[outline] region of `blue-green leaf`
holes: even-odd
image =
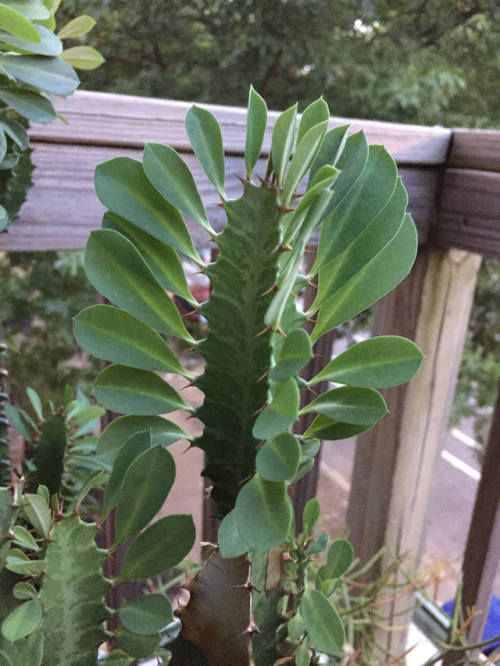
[[[279,116],[273,129],[271,151],[273,170],[277,177],[278,184],[282,186],[286,169],[291,154],[294,141],[296,124],[297,110],[297,104],[290,107]]]
[[[292,377],[277,385],[270,404],[258,415],[253,427],[253,434],[256,439],[268,439],[288,429],[289,426],[296,421],[298,417],[299,395],[299,390],[296,382]]]
[[[54,108],[50,101],[41,95],[32,91],[5,86],[0,88],[0,100],[29,120],[33,122],[37,122],[45,124],[49,123],[56,119],[56,113]]]
[[[309,168],[318,150],[327,128],[328,121],[325,121],[309,129],[298,144],[287,172],[284,184],[283,203],[287,207],[295,190]]]
[[[172,147],[156,143],[147,143],[144,150],[143,161],[144,170],[149,181],[164,198],[209,231],[210,233],[214,233],[207,216],[200,196],[189,167]]]
[[[305,591],[301,599],[300,606],[300,610],[308,636],[312,644],[316,649],[329,654],[338,654],[342,647],[344,640],[344,630],[342,622],[337,612],[333,606],[323,594],[316,590],[311,589]]]
[[[316,176],[318,171],[323,167],[327,165],[332,166],[336,166],[346,142],[348,125],[337,127],[328,131],[325,136],[310,170],[310,179],[313,180]]]
[[[143,659],[152,656],[152,655],[159,645],[161,641],[161,637],[160,633],[156,633],[148,635],[140,635],[123,628],[120,628],[116,634],[117,642],[120,648],[121,648],[129,655],[137,659]]]
[[[128,630],[140,635],[149,635],[153,633],[161,631],[173,618],[172,611],[172,607],[167,597],[162,594],[156,593],[154,594],[144,594],[133,599],[120,608],[118,612],[118,616],[123,627]]]
[[[40,37],[34,25],[18,11],[4,4],[0,4],[0,24],[5,31],[22,39],[27,40],[32,43],[36,43],[40,42]]]
[[[23,82],[50,93],[61,96],[71,95],[81,82],[71,66],[57,57],[5,55],[0,57],[0,66],[6,71],[8,75],[19,81]]]
[[[277,363],[271,370],[270,377],[273,381],[282,381],[296,375],[313,356],[311,341],[308,334],[304,329],[297,329],[288,334],[282,345],[278,356]]]
[[[206,174],[217,190],[222,199],[226,199],[224,190],[225,176],[225,168],[224,151],[221,130],[218,122],[214,115],[206,109],[193,105],[187,113],[185,121],[186,130],[194,153]]]
[[[302,409],[301,413],[315,412],[336,420],[355,425],[369,425],[374,423],[388,412],[386,403],[380,393],[371,388],[341,387],[325,392]]]
[[[223,558],[233,558],[248,552],[250,548],[241,535],[238,526],[237,517],[234,508],[224,517],[220,524],[218,532],[218,542],[220,553]]]
[[[337,539],[330,546],[327,557],[327,563],[320,568],[319,572],[323,580],[339,578],[341,576],[350,568],[354,559],[354,552],[350,543],[345,539]]]
[[[301,454],[300,447],[297,437],[287,432],[278,435],[266,441],[259,450],[256,457],[256,468],[258,473],[264,478],[270,481],[280,481],[292,479],[298,468]]]
[[[40,623],[42,619],[42,610],[40,604],[35,598],[16,607],[5,619],[2,624],[1,629],[2,634],[6,640],[14,642],[28,635],[34,631]]]
[[[16,49],[38,55],[49,56],[58,56],[62,51],[62,44],[59,38],[46,28],[38,25],[35,28],[40,38],[39,41],[35,43],[17,36],[12,36],[0,29],[0,42],[3,42]]]
[[[245,148],[245,162],[247,179],[250,179],[256,163],[259,158],[261,151],[267,124],[267,107],[265,102],[252,86],[250,87],[248,102],[248,107]]]

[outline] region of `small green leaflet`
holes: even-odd
[[[306,504],[303,511],[303,517],[302,519],[304,532],[306,535],[310,535],[316,523],[320,516],[321,512],[319,501],[316,497],[312,497]]]
[[[161,414],[180,409],[191,410],[190,406],[184,402],[175,390],[160,377],[151,371],[132,368],[116,364],[113,364],[104,369],[97,377],[95,384],[95,394],[99,403],[111,410],[123,414],[150,415]]]
[[[309,130],[298,144],[287,172],[284,184],[284,190],[282,199],[283,205],[288,206],[294,192],[309,168],[315,156],[323,138],[327,128],[328,121],[324,121]]]
[[[2,55],[0,59],[0,66],[12,77],[18,81],[29,84],[46,92],[61,96],[71,95],[79,85],[80,80],[70,65],[57,57],[34,56]]]
[[[4,30],[13,35],[15,35],[32,43],[36,43],[40,42],[40,37],[34,25],[18,11],[1,3],[0,6],[0,24]]]
[[[264,478],[270,481],[282,481],[292,479],[298,468],[301,455],[300,446],[297,437],[288,432],[284,432],[266,441],[259,450],[256,457],[256,468],[258,473]]]
[[[271,153],[273,169],[277,177],[279,186],[283,184],[284,176],[292,150],[295,134],[297,111],[297,103],[282,113],[278,118],[274,127],[272,137]]]
[[[323,594],[316,590],[311,589],[305,591],[301,599],[300,606],[301,615],[309,638],[312,644],[316,649],[329,654],[338,654],[341,649],[344,642],[344,630],[342,622],[337,612],[331,603]]]
[[[257,439],[268,439],[286,430],[290,425],[296,421],[298,417],[299,397],[299,390],[296,382],[294,378],[290,378],[277,385],[270,404],[258,415],[253,427],[253,436]]]
[[[161,631],[173,618],[172,611],[172,607],[167,597],[162,594],[157,593],[155,594],[144,594],[133,599],[119,609],[118,616],[123,627],[128,630],[140,635],[149,635]]]
[[[379,336],[357,343],[335,358],[319,373],[310,382],[311,387],[322,381],[331,381],[351,386],[381,388],[398,385],[408,381],[418,372],[423,360],[423,354],[416,344],[406,338],[395,336]]]
[[[54,108],[50,101],[41,95],[32,91],[5,86],[0,88],[0,100],[29,120],[33,122],[37,122],[45,124],[49,123],[56,119],[56,113]]]
[[[311,103],[302,113],[297,134],[297,147],[303,138],[311,128],[321,123],[328,122],[330,115],[328,105],[322,97]]]
[[[85,35],[95,26],[96,22],[93,17],[86,15],[81,15],[76,18],[68,22],[57,34],[60,39],[66,39],[73,38]]]
[[[61,54],[62,59],[76,69],[87,70],[92,70],[97,68],[106,61],[105,60],[101,53],[92,47],[88,46],[78,46],[63,50]]]
[[[350,543],[345,539],[336,539],[330,546],[327,557],[327,563],[320,568],[319,573],[323,580],[338,578],[347,572],[354,560],[354,552]]]
[[[246,132],[245,155],[245,162],[247,179],[251,179],[252,173],[256,163],[260,155],[267,125],[267,107],[265,102],[252,86],[250,88],[248,102],[248,108]]]
[[[225,164],[224,151],[221,130],[218,122],[214,115],[206,109],[193,105],[187,113],[185,121],[186,130],[194,153],[206,174],[216,188],[221,199],[226,200],[224,188],[225,178]]]
[[[297,374],[303,367],[313,356],[311,341],[307,332],[303,329],[297,329],[288,334],[282,345],[278,356],[277,363],[272,369],[270,373],[270,379],[274,381],[283,381]]]
[[[278,482],[268,481],[257,473],[252,479],[241,488],[235,504],[236,521],[241,536],[251,549],[262,551],[275,547],[286,540],[292,520],[292,512],[291,503],[286,491],[286,486],[284,482]]]
[[[147,143],[144,150],[143,159],[144,170],[149,181],[166,200],[204,227],[211,234],[215,233],[211,226],[189,167],[172,147],[156,143]]]
[[[355,425],[366,425],[373,424],[389,411],[382,395],[372,388],[341,387],[326,392],[315,399],[304,408],[301,413],[315,412],[336,420]]]
[[[310,170],[310,180],[314,179],[321,168],[325,166],[336,166],[346,142],[349,125],[339,126],[328,131],[325,136]]]
[[[220,553],[223,558],[234,558],[247,552],[251,549],[241,536],[238,526],[236,513],[234,508],[224,517],[220,524],[218,532],[218,542]]]
[[[5,639],[9,641],[14,642],[28,635],[34,631],[40,623],[42,619],[42,610],[40,604],[35,598],[18,606],[9,614],[2,624],[1,631]]]

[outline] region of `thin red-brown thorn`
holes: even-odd
[[[251,183],[251,179],[248,178],[244,178],[237,174],[235,174],[236,177],[243,185]]]
[[[219,547],[218,544],[208,541],[200,541],[200,547],[212,547],[216,549],[220,548]]]
[[[198,311],[198,309],[194,309],[190,311],[182,314],[181,316],[183,317],[187,317],[192,316],[192,315],[197,313]]]
[[[290,245],[288,244],[283,247],[282,246],[280,251],[286,252],[284,251],[293,251],[293,247]]]
[[[246,634],[251,635],[257,633],[257,634],[261,634],[262,632],[252,618],[250,620],[247,627],[246,628],[240,635],[244,635]]]
[[[270,331],[271,331],[271,326],[266,326],[265,328],[256,335],[256,337],[259,337]]]
[[[316,398],[318,395],[319,394],[315,391],[309,386],[307,388],[309,392],[313,394]]]
[[[298,561],[293,558],[292,558],[289,552],[283,552],[281,556],[281,558],[284,562],[288,562],[295,563]]]
[[[305,193],[302,193],[294,192],[292,196],[295,199],[301,198],[303,197]]]
[[[205,267],[202,267],[202,268],[191,275],[200,275],[205,274]],[[209,242],[211,241],[207,241],[205,242]]]
[[[272,292],[276,291],[278,289],[278,285],[277,282],[273,282],[273,284],[266,290],[262,293],[261,292],[260,297],[266,296],[267,295]]]
[[[306,248],[304,251],[305,254],[315,254],[316,251],[315,250]]]
[[[278,211],[286,213],[294,212],[296,210],[292,207],[286,207],[279,205],[276,206],[276,207]]]
[[[308,278],[307,277],[307,282],[308,286],[313,288],[318,289],[318,284],[314,282]]]
[[[240,486],[242,485],[251,479],[252,479],[255,473],[251,473],[251,474],[239,481],[237,485]]]
[[[251,593],[251,592],[255,591],[259,593],[262,591],[257,588],[251,582],[247,580],[245,583],[232,585],[231,588],[240,588],[245,589]]]
[[[209,205],[213,205],[221,207],[224,207],[227,202],[227,200],[222,200],[224,201],[216,202],[210,202]]]
[[[261,383],[259,382],[263,381],[270,371],[271,368],[269,367],[256,381],[256,383]]]
[[[183,451],[181,455],[183,455],[187,453],[191,448],[194,448],[194,444],[191,442],[189,442],[187,448]]]
[[[276,332],[282,336],[282,337],[287,338],[287,334],[285,333],[281,327],[278,327],[276,331]]]
[[[194,348],[193,346],[188,348],[184,350],[183,350],[179,353],[184,354],[185,354],[195,350],[195,346]]]
[[[313,353],[313,357],[316,358],[322,358],[323,355],[319,353]]]
[[[261,412],[264,410],[267,405],[267,403],[264,403],[263,405],[252,414],[252,416],[256,416]]]

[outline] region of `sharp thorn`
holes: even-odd
[[[264,410],[267,405],[267,403],[265,403],[251,415],[253,416],[253,417],[258,415],[260,412]]]
[[[214,547],[212,548],[217,549],[219,548],[218,544],[208,541],[200,541],[200,547]]]
[[[194,309],[190,311],[182,314],[181,316],[184,317],[189,317],[193,315],[198,313],[198,309]]]
[[[235,174],[237,179],[243,184],[248,184],[252,181],[248,177],[244,178],[236,174]],[[262,180],[261,178],[260,180]]]
[[[281,556],[281,559],[285,562],[298,563],[296,562],[298,561],[293,558],[291,556],[289,552],[283,552]]]
[[[287,213],[294,212],[295,210],[294,208],[281,206],[282,205],[277,205],[277,210],[283,213]]]
[[[261,297],[265,296],[272,292],[276,291],[278,289],[278,285],[277,282],[274,282],[267,290],[260,294],[260,298]]]
[[[287,244],[286,246],[282,247],[282,251],[293,251],[293,247],[291,245]]]
[[[256,335],[256,337],[259,337],[265,334],[270,331],[271,331],[271,327],[270,326],[266,326],[265,328]]]
[[[305,193],[302,193],[294,192],[292,196],[293,196],[294,199],[302,198],[303,197]]]
[[[184,354],[191,352],[195,350],[195,347],[192,346],[188,348],[184,350],[183,350],[179,353]]]
[[[224,200],[220,202],[210,202],[209,206],[210,205],[213,205],[221,207],[224,207],[226,202],[226,200]]]
[[[280,334],[282,337],[287,338],[287,335],[280,326],[276,330],[276,332]]]
[[[251,474],[239,481],[237,485],[240,486],[244,484],[248,481],[253,478],[254,474],[253,472],[252,474]]]
[[[264,380],[269,373],[270,372],[270,368],[268,368],[256,381],[256,383],[259,383]]]
[[[312,288],[318,289],[318,285],[314,282],[308,278],[307,281],[308,286]]]
[[[256,634],[261,634],[262,632],[254,621],[253,619],[250,619],[248,626],[246,628],[240,635],[245,635],[245,634],[249,635]]]
[[[313,249],[309,249],[307,247],[304,251],[305,254],[314,254],[317,252]]]

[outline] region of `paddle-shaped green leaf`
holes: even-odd
[[[198,263],[202,263],[192,243],[190,236],[183,219],[178,210],[161,196],[146,177],[142,164],[138,161],[127,157],[118,157],[98,165],[95,174],[95,180],[96,192],[101,202],[112,212],[137,226],[155,238],[181,252]]]
[[[5,639],[9,641],[14,642],[28,635],[34,631],[40,623],[42,619],[42,610],[40,604],[35,598],[20,605],[11,612],[6,618],[2,624],[1,631]]]
[[[283,185],[284,175],[291,153],[294,141],[296,124],[297,110],[297,103],[282,113],[277,119],[274,127],[272,136],[271,153],[273,169],[277,177],[278,184]]]
[[[5,31],[9,33],[17,36],[32,43],[36,43],[40,42],[40,37],[35,26],[20,13],[14,9],[3,4],[0,4],[0,24]]]
[[[61,57],[62,59],[76,69],[87,70],[92,70],[98,68],[105,60],[101,53],[92,47],[88,46],[78,46],[63,50]]]
[[[25,150],[29,144],[29,139],[28,134],[26,130],[22,125],[17,122],[3,118],[0,121],[0,130],[3,130],[16,144],[21,150]]]
[[[304,534],[310,535],[315,525],[321,514],[321,510],[319,502],[317,498],[313,497],[306,504],[303,511],[303,520],[302,518]]]
[[[305,554],[308,556],[322,552],[328,546],[329,536],[327,532],[322,532],[318,538],[305,550]]]
[[[225,176],[225,170],[224,151],[221,130],[218,122],[214,115],[206,109],[193,105],[186,115],[185,126],[194,153],[206,174],[217,190],[222,199],[226,199],[224,190]]]
[[[206,214],[202,201],[190,170],[186,163],[172,147],[156,143],[147,143],[144,150],[143,159],[144,170],[149,181],[164,198],[209,231],[210,233],[214,233]]]
[[[287,172],[284,184],[283,204],[288,205],[295,190],[309,168],[318,150],[327,128],[328,121],[324,121],[309,130],[298,144]]]
[[[104,494],[102,510],[102,518],[117,504],[120,493],[121,486],[125,475],[132,462],[140,455],[149,449],[153,446],[151,434],[150,430],[145,430],[131,435],[121,447],[115,459],[110,477]]]
[[[248,102],[248,108],[246,132],[245,153],[245,157],[246,175],[247,179],[251,179],[252,173],[256,163],[259,158],[261,151],[267,124],[267,106],[264,100],[255,90],[252,85],[250,87]]]
[[[96,22],[93,17],[86,15],[80,15],[63,26],[57,34],[60,39],[66,39],[73,38],[85,35],[95,26]]]
[[[17,80],[56,95],[63,96],[71,95],[81,82],[71,66],[59,58],[55,57],[5,55],[0,57],[0,66],[12,77]]]
[[[12,530],[14,537],[14,541],[16,544],[28,549],[36,551],[40,549],[31,533],[27,529],[20,525],[17,525],[12,528]]]
[[[54,108],[50,101],[44,97],[34,92],[28,90],[18,89],[11,87],[0,87],[0,100],[4,102],[8,107],[13,109],[31,121],[46,124],[51,122],[56,119],[56,113]]]
[[[357,425],[338,421],[320,413],[303,435],[307,437],[313,437],[323,440],[329,440],[331,441],[347,439],[367,431],[375,424]]]
[[[310,180],[314,179],[321,168],[327,165],[332,166],[336,166],[346,142],[348,125],[337,127],[328,131],[325,135],[316,157],[310,169]]]
[[[97,376],[95,384],[95,392],[97,400],[108,409],[118,413],[127,414],[150,415],[166,413],[178,409],[191,409],[172,387],[152,371],[142,370],[115,364],[106,368]]]
[[[344,630],[342,622],[337,612],[333,606],[325,596],[317,590],[312,589],[305,591],[301,599],[300,606],[300,610],[308,636],[312,644],[316,649],[329,654],[338,654],[344,642]]]
[[[272,369],[270,374],[270,378],[275,381],[282,381],[296,375],[302,368],[313,356],[311,343],[308,333],[303,329],[297,329],[288,334],[282,345],[278,356],[277,363]]]
[[[350,567],[354,559],[354,552],[350,543],[345,539],[336,539],[331,545],[328,551],[327,559],[327,563],[320,568],[319,572],[323,580],[337,578],[343,575]]]
[[[4,410],[8,420],[13,427],[19,432],[26,441],[31,442],[31,436],[28,424],[21,413],[17,408],[9,404],[4,405]]]
[[[173,618],[172,611],[172,607],[168,599],[164,594],[153,594],[143,595],[135,598],[119,609],[118,616],[123,627],[137,634],[146,635],[161,631]]]
[[[137,659],[143,659],[151,656],[159,645],[161,641],[161,637],[160,633],[156,633],[148,635],[140,635],[123,628],[120,628],[116,634],[118,646],[124,650],[129,655]]]
[[[330,115],[328,105],[322,97],[321,97],[310,104],[302,113],[297,134],[297,146],[299,145],[302,139],[310,129],[319,124],[329,120]]]
[[[73,319],[74,334],[79,345],[84,349],[97,357],[131,367],[162,372],[174,372],[185,376],[189,376],[167,344],[159,334],[151,328],[123,310],[105,305],[94,305],[83,310]]]
[[[253,549],[261,551],[275,547],[286,540],[292,520],[292,510],[290,501],[286,491],[286,486],[284,482],[276,482],[267,480],[257,473],[251,480],[242,487],[238,495],[235,506],[236,519],[239,531],[244,541]]]
[[[43,413],[42,402],[37,392],[31,387],[27,387],[26,391],[29,399],[39,421],[43,422],[44,418]]]
[[[44,20],[50,17],[50,11],[45,6],[42,0],[7,0],[2,3],[17,11],[22,14],[25,18],[35,20]]]
[[[171,454],[160,444],[140,454],[130,465],[121,484],[115,518],[116,532],[115,546],[122,543],[142,530],[152,519],[162,507],[175,479],[175,464]]]
[[[323,381],[331,381],[351,386],[380,388],[398,385],[408,381],[417,373],[422,363],[423,355],[418,346],[408,339],[396,336],[379,336],[355,344],[334,359],[317,375],[310,382],[311,386]]]
[[[218,542],[220,553],[223,558],[233,558],[248,552],[250,548],[241,535],[238,526],[237,517],[234,508],[224,517],[220,524],[218,532]]]
[[[309,650],[305,642],[299,645],[295,653],[295,666],[310,666],[310,660],[311,658]]]
[[[373,424],[388,412],[387,406],[381,394],[370,388],[342,387],[325,392],[315,399],[304,408],[301,413],[315,412],[336,420],[357,425],[366,425]]]
[[[387,244],[371,261],[333,295],[325,299],[319,310],[318,321],[312,333],[311,338],[314,342],[324,333],[346,321],[370,306],[395,287],[409,273],[416,256],[418,240],[415,226],[410,216],[405,214],[404,221],[396,235]]]
[[[185,328],[178,310],[175,305],[156,280],[149,267],[131,242],[119,233],[109,229],[92,231],[88,240],[85,253],[85,268],[87,276],[96,289],[102,293],[106,298],[140,320],[161,332],[174,335],[186,340],[193,341]]]
[[[108,211],[103,217],[102,228],[114,229],[129,239],[140,253],[159,283],[165,290],[181,296],[195,307],[199,305],[191,293],[187,281],[184,269],[175,250],[135,225]]]
[[[15,598],[21,600],[34,599],[38,595],[37,591],[35,587],[29,583],[25,582],[20,582],[15,584],[12,591]]]
[[[299,396],[299,390],[296,382],[292,377],[277,385],[270,404],[258,415],[253,427],[253,436],[258,439],[268,439],[286,430],[290,425],[296,421],[298,416]]]
[[[112,463],[126,440],[133,435],[144,430],[150,431],[153,445],[160,444],[167,446],[181,439],[193,439],[174,423],[159,416],[147,416],[127,415],[114,419],[104,430],[100,435],[97,447],[97,453],[100,459],[108,463]]]
[[[51,527],[51,519],[48,505],[44,500],[40,494],[25,493],[22,498],[22,512],[24,516],[40,536],[47,538],[49,535]]]
[[[279,481],[292,479],[298,468],[301,454],[300,447],[297,437],[287,432],[278,435],[268,440],[259,450],[256,457],[256,468],[258,473],[264,478],[270,481]]]
[[[138,536],[128,549],[125,555],[120,575],[120,580],[142,580],[159,574],[176,565],[187,556],[194,544],[195,538],[195,527],[191,516],[179,514],[165,517],[157,521]]]
[[[0,42],[5,43],[14,48],[11,50],[18,50],[27,52],[38,55],[51,56],[58,56],[62,51],[62,44],[59,38],[46,28],[42,26],[34,26],[40,38],[38,43],[33,43],[29,40],[23,39],[19,37],[10,35],[2,30],[0,32]]]

